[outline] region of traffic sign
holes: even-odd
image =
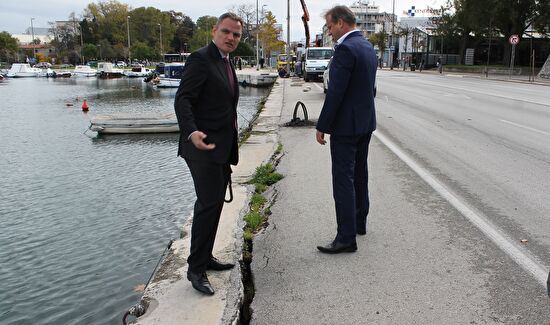
[[[514,34],[509,37],[509,41],[511,45],[515,45],[519,43],[519,36],[516,34]]]

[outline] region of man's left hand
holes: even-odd
[[[319,144],[324,145],[326,144],[326,140],[324,139],[324,135],[326,134],[322,133],[324,132],[316,131],[316,139]]]

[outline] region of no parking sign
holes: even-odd
[[[509,37],[509,41],[511,45],[515,45],[519,43],[519,35],[515,34],[514,34]]]

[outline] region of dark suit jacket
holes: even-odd
[[[376,130],[376,124],[374,100],[374,91],[377,66],[377,59],[373,47],[362,35],[358,30],[348,35],[341,44],[337,46],[330,66],[328,91],[316,127],[318,131],[332,135],[345,136],[363,135]]]
[[[225,64],[217,47],[213,43],[194,52],[188,57],[180,84],[175,99],[175,109],[180,130],[180,138],[178,155],[191,160],[215,162],[222,164],[228,162],[236,166],[238,160],[238,151],[236,121],[236,112],[239,94],[236,75],[232,67],[232,72],[235,83],[234,89],[230,89]],[[188,138],[191,133],[196,130],[204,132],[208,137],[203,141],[216,144],[215,149],[208,151],[198,150]]]

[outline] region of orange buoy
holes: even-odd
[[[86,98],[85,100],[84,98],[82,106],[82,111],[87,112],[89,109],[87,102]]]

